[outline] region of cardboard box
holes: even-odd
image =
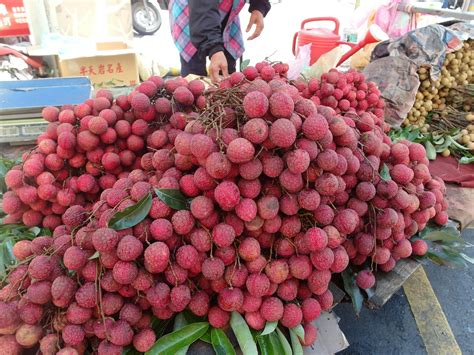
[[[93,39],[109,40],[111,38],[120,38],[125,41],[133,38],[131,0],[44,0],[46,5],[51,31],[66,36],[79,37]]]
[[[91,53],[80,56],[66,57],[60,57],[59,64],[61,76],[88,76],[95,88],[104,87],[110,87],[133,86],[138,84],[139,80],[137,60],[135,51],[121,42],[111,42],[107,43],[97,43],[97,50]],[[103,48],[107,50],[99,50]]]

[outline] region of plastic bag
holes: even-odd
[[[379,43],[371,43],[363,47],[363,49],[354,54],[350,59],[350,67],[359,70],[361,70],[367,66],[370,62],[371,55],[373,50],[377,45]]]
[[[379,89],[386,103],[385,110],[385,121],[393,127],[399,127],[413,106],[420,83],[417,72],[418,67],[417,64],[408,58],[401,56],[389,56],[377,60],[369,64],[363,71],[367,81],[371,81],[375,83]]]
[[[416,14],[411,14],[398,10],[399,5],[403,5],[405,6],[409,5],[412,1],[400,0],[392,0],[386,5],[382,5],[376,12],[374,20],[374,23],[380,26],[382,30],[388,34],[390,38],[397,38],[416,28]]]
[[[311,49],[312,43],[299,47],[298,53],[294,61],[289,63],[289,69],[287,73],[288,80],[296,80],[300,75],[305,68],[309,66],[311,57]]]
[[[323,73],[328,72],[332,68],[336,66],[339,60],[345,52],[345,51],[340,45],[330,51],[325,53],[319,57],[317,61],[310,67],[306,68],[302,73],[304,77],[309,78],[315,77],[320,78]]]

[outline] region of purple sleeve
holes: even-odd
[[[264,16],[266,16],[269,11],[271,7],[269,0],[250,0],[249,2],[250,4],[249,8],[249,12],[256,10],[260,11],[263,15]]]

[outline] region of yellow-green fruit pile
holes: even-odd
[[[428,67],[420,67],[418,71],[420,82],[420,86],[416,96],[416,100],[412,109],[403,123],[403,126],[413,126],[421,129],[422,132],[427,132],[430,126],[424,122],[432,110],[444,110],[447,105],[454,105],[460,102],[460,93],[457,89],[474,82],[474,40],[469,40],[464,42],[463,47],[457,51],[447,54],[438,80],[431,80]],[[471,104],[465,104],[461,109],[466,112],[471,111]]]
[[[467,113],[466,116],[466,120],[470,122],[466,127],[465,129],[461,130],[461,135],[458,142],[464,145],[470,150],[474,150],[474,114],[472,113]]]

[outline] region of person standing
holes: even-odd
[[[206,59],[210,58],[209,74],[213,82],[218,82],[220,73],[225,77],[236,70],[236,61],[244,53],[244,46],[239,17],[239,13],[245,4],[245,0],[171,0],[169,6],[171,32],[174,42],[180,53],[181,69],[181,76],[192,74],[203,76],[207,76]],[[271,6],[268,0],[249,0],[250,19],[245,31],[250,32],[255,25],[255,29],[247,40],[252,40],[260,35],[264,27],[264,19]]]

